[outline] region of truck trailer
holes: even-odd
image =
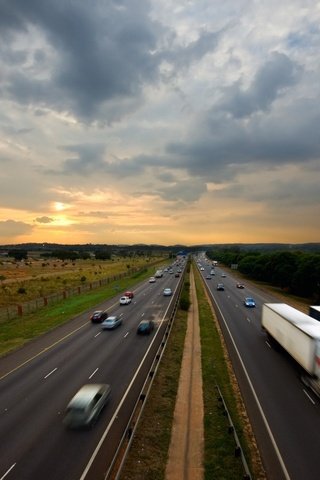
[[[286,304],[278,303],[268,303],[263,305],[262,310],[262,327],[271,339],[281,345],[290,355],[303,369],[302,381],[309,386],[320,398],[320,322]]]

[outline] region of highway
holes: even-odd
[[[215,274],[210,280],[205,278],[211,270],[211,261],[209,265],[202,259],[203,271],[199,270],[204,279],[215,307],[247,409],[262,456],[268,480],[278,480],[283,479],[300,480],[304,479],[313,480],[319,479],[319,470],[318,457],[320,450],[320,420],[319,399],[311,392],[306,390],[299,377],[297,366],[291,358],[282,351],[277,351],[272,348],[261,328],[261,305],[266,302],[281,303],[275,298],[262,292],[258,288],[245,284],[244,290],[236,287],[237,280],[218,266],[215,267]],[[246,296],[253,297],[256,302],[256,308],[246,308],[242,302]],[[224,283],[225,291],[216,290],[217,283]]]
[[[111,301],[105,302],[98,307],[122,316],[123,324],[113,331],[102,331],[100,324],[92,324],[88,317],[96,308],[71,320],[66,324],[32,342],[22,349],[0,360],[0,480],[53,480],[86,478],[86,465],[93,460],[101,463],[105,471],[113,457],[156,351],[162,339],[168,312],[174,297],[164,297],[162,293],[165,287],[170,287],[174,292],[181,280],[173,275],[167,274],[153,283],[143,282],[134,291],[135,295],[131,304],[120,306],[118,301],[123,291]],[[86,430],[67,430],[62,423],[67,404],[80,387],[87,383],[109,383],[112,388],[111,398],[94,427]],[[157,327],[151,335],[137,336],[136,331],[139,321],[144,318],[153,319]]]

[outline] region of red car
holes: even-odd
[[[131,291],[126,291],[124,294],[124,296],[129,297],[131,300],[134,296],[134,293]]]

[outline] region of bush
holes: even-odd
[[[26,294],[26,289],[23,287],[19,287],[19,289],[17,291],[18,294]]]

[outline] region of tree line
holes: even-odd
[[[314,303],[320,303],[320,253],[310,253],[298,251],[275,251],[271,252],[247,251],[243,251],[238,247],[232,247],[230,248],[213,250],[207,251],[207,256],[212,260],[216,260],[228,266],[237,265],[237,269],[243,274],[252,279],[268,283],[295,295],[310,299]]]

